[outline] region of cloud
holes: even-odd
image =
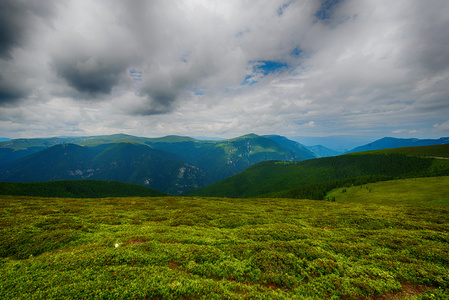
[[[41,25],[48,27],[55,15],[56,7],[52,1],[41,1],[39,4],[33,1],[22,1],[6,0],[0,2],[0,106],[7,105],[15,105],[17,101],[25,98],[34,91],[31,83],[29,70],[34,68],[27,63],[23,64],[20,60],[23,56],[23,51],[29,51],[30,45],[30,41],[33,37],[34,30]]]
[[[54,16],[55,10],[54,4],[50,1],[43,0],[38,3],[31,1],[25,1],[5,0],[0,2],[0,58],[5,59],[12,59],[13,57],[11,52],[17,47],[23,46],[25,40],[27,39],[34,22],[39,21],[50,18]]]
[[[440,131],[447,132],[449,131],[449,120],[446,121],[439,124],[437,123],[433,125],[434,128]]]
[[[125,62],[113,58],[109,58],[102,56],[92,56],[87,54],[69,53],[66,52],[64,57],[59,56],[53,58],[52,67],[58,76],[64,79],[70,87],[72,87],[81,93],[84,93],[94,97],[100,94],[110,94],[112,90],[119,82],[126,70],[128,66]]]
[[[408,9],[408,13],[414,16],[414,22],[408,22],[404,28],[404,41],[403,45],[405,54],[402,61],[407,66],[421,68],[429,74],[439,73],[447,70],[449,66],[449,58],[446,50],[449,46],[449,33],[447,29],[449,25],[449,20],[446,15],[440,12],[449,9],[449,3],[446,1],[436,1],[433,5],[429,5],[424,1],[414,1],[412,5]]]
[[[392,133],[397,134],[406,133],[410,134],[414,134],[418,132],[417,130],[413,130],[401,129],[396,129],[398,130],[393,130]]]
[[[25,88],[17,84],[17,81],[13,80],[11,80],[11,77],[4,77],[9,75],[11,74],[1,74],[0,72],[0,106],[10,104],[14,102],[18,99],[20,99],[26,96],[28,92],[29,91]]]
[[[449,108],[448,104],[449,62],[447,51],[449,44],[448,19],[444,12],[449,9],[449,2],[441,0],[426,2],[420,0],[376,1],[341,0],[313,1],[265,1],[256,3],[244,1],[118,1],[98,1],[76,0],[35,2],[6,0],[0,4],[0,81],[0,120],[9,124],[2,135],[8,135],[8,128],[22,128],[31,134],[27,124],[35,124],[34,131],[37,136],[42,128],[64,128],[64,120],[58,120],[62,105],[79,119],[67,123],[67,130],[78,130],[96,134],[125,130],[129,133],[150,135],[179,134],[212,136],[225,135],[230,136],[252,132],[297,135],[307,134],[328,135],[333,133],[386,134],[405,128],[423,134],[435,134],[439,127],[433,124],[445,124]],[[17,117],[8,117],[6,112],[15,113]]]

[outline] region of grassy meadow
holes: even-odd
[[[0,299],[449,299],[449,202],[447,198],[431,205],[412,205],[406,201],[394,206],[385,201],[364,200],[358,203],[343,202],[339,198],[334,202],[278,198],[259,198],[243,199],[188,197],[139,197],[88,199],[0,196]],[[372,194],[378,189],[372,184]],[[362,190],[367,188],[353,187]]]
[[[441,206],[447,206],[449,203],[449,176],[444,176],[440,177],[434,177],[416,178],[396,180],[385,181],[350,187],[344,187],[336,189],[328,193],[328,199],[335,199],[335,201],[365,203],[372,203],[384,205],[392,204],[403,205],[418,205]]]

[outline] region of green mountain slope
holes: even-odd
[[[285,137],[277,135],[267,135],[263,137],[266,137],[274,141],[283,147],[301,156],[302,160],[317,158],[319,157],[316,153],[312,152],[309,148],[295,141],[290,140]]]
[[[343,152],[336,151],[325,147],[321,145],[315,145],[313,146],[307,146],[307,147],[309,150],[317,155],[317,157],[322,157],[337,156],[343,154]]]
[[[436,159],[416,157],[402,154],[361,154],[359,155],[347,155],[309,160],[300,162],[282,162],[270,161],[257,164],[236,175],[201,189],[187,192],[184,195],[231,197],[252,197],[264,195],[274,197],[295,197],[296,189],[306,186],[327,183],[323,186],[315,186],[314,189],[329,189],[337,187],[341,184],[351,183],[358,178],[368,182],[395,178],[418,177],[433,175],[444,175],[449,174],[449,164],[441,165],[434,163]],[[298,193],[296,197],[304,197]]]
[[[219,141],[201,141],[189,138],[169,137],[147,141],[146,143],[156,148],[165,150],[173,153],[188,162],[198,167],[205,172],[210,179],[215,182],[238,173],[250,166],[261,161],[272,160],[299,161],[314,155],[305,149],[303,154],[300,154],[299,143],[296,151],[287,148],[273,140],[273,139],[253,134],[249,134],[244,136],[232,139]]]
[[[18,182],[0,182],[0,195],[29,196],[71,198],[94,198],[117,197],[129,197],[133,196],[146,197],[156,197],[165,196],[166,194],[140,185],[132,184],[116,181],[84,180],[57,180],[59,181],[36,182],[16,183]]]
[[[138,137],[122,134],[115,135],[71,138],[31,139],[21,139],[8,141],[0,144],[0,164],[14,163],[0,168],[0,180],[17,181],[32,181],[49,179],[76,179],[91,178],[111,180],[118,180],[142,184],[150,184],[155,189],[173,193],[204,186],[236,174],[256,163],[268,160],[298,161],[313,157],[313,154],[300,144],[279,136],[264,137],[252,134],[228,140],[212,141],[201,141],[193,138],[180,136],[169,136],[158,138],[150,138]],[[40,162],[36,162],[33,155],[24,160],[29,155],[47,149],[52,146],[58,146],[53,151],[57,151],[67,143],[71,143],[97,152],[92,165],[88,168],[80,166],[78,159],[66,161],[66,170],[59,174],[60,170],[56,168],[54,176],[46,174],[40,179],[42,172],[49,171],[49,166],[43,166],[43,170],[38,172]],[[122,171],[114,173],[110,160],[119,165]],[[166,180],[170,177],[182,176],[179,180]],[[55,153],[54,158],[60,160],[60,156]],[[106,150],[112,144],[122,145],[112,147]],[[167,168],[160,163],[166,161]],[[144,177],[148,177],[144,181],[140,179]],[[41,160],[47,163],[47,158]],[[67,178],[67,171],[71,175]],[[153,173],[157,169],[158,174]]]
[[[61,144],[43,150],[15,161],[10,162],[4,165],[0,169],[0,179],[4,181],[23,182],[42,181],[64,179],[83,179],[81,171],[91,169],[90,162],[97,152],[89,148],[83,147],[73,144]]]
[[[84,147],[72,144],[63,144],[48,148],[32,155],[3,165],[0,169],[0,180],[11,182],[35,182],[53,180],[93,179],[104,180],[114,180],[143,185],[163,192],[176,194],[188,189],[204,186],[210,182],[201,170],[196,167],[185,162],[175,159],[175,155],[140,144],[123,143],[105,144],[94,147]]]

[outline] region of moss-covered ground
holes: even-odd
[[[400,205],[317,201],[290,199],[246,199],[167,197],[153,198],[119,198],[85,199],[0,196],[0,299],[448,299],[449,292],[449,203],[445,202],[440,205]]]

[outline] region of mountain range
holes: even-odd
[[[408,138],[410,139],[387,137],[383,138],[375,141],[362,146],[359,146],[347,152],[348,153],[360,152],[365,151],[375,150],[388,149],[403,147],[410,147],[425,146],[445,144],[449,143],[449,137],[442,137],[438,139],[424,139]]]
[[[205,187],[235,175],[260,162],[273,161],[298,162],[326,156],[335,156],[340,153],[321,146],[308,147],[280,135],[268,135],[262,136],[251,134],[228,140],[199,140],[194,138],[181,136],[169,136],[158,138],[149,138],[120,134],[102,136],[80,137],[64,137],[29,139],[16,139],[0,142],[0,181],[11,182],[36,182],[56,180],[74,180],[89,179],[118,181],[142,185],[166,193],[175,195],[187,191]],[[426,144],[449,142],[449,137],[436,140],[426,140],[385,138],[359,148],[372,150],[379,147],[392,148],[397,145]]]
[[[318,157],[300,144],[280,136],[260,136],[251,134],[229,140],[211,141],[201,141],[189,137],[171,136],[159,138],[144,138],[120,134],[109,136],[41,139],[18,139],[0,143],[0,181],[19,182],[35,182],[53,180],[83,179],[114,180],[143,185],[165,193],[178,194],[184,191],[203,187],[238,173],[255,163],[268,160],[299,161]]]

